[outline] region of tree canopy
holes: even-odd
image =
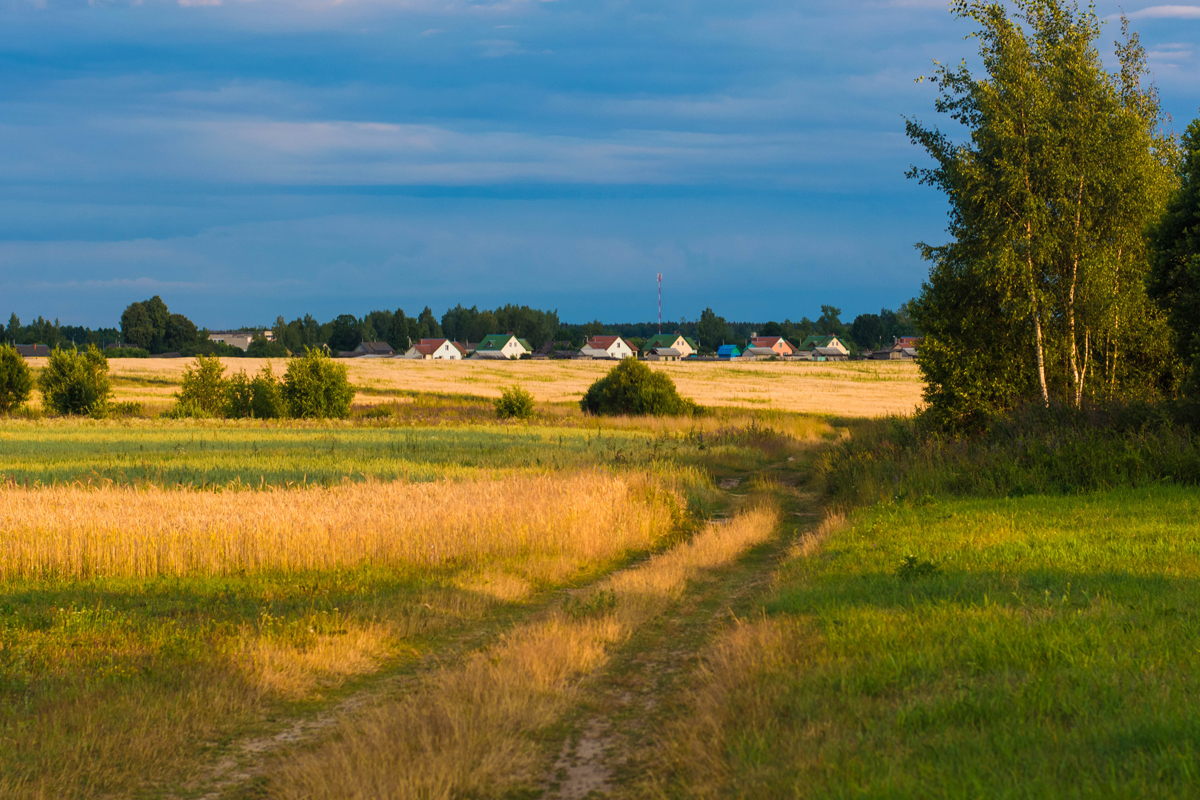
[[[956,67],[939,65],[932,80],[940,88],[936,109],[969,130],[969,139],[957,143],[938,129],[908,120],[907,135],[929,153],[935,166],[910,170],[910,176],[945,192],[950,204],[950,244],[918,247],[933,266],[913,311],[924,338],[920,363],[931,413],[943,425],[968,427],[1029,400],[1080,406],[1085,399],[1111,398],[1127,391],[1170,391],[1175,369],[1165,342],[1163,319],[1146,297],[1147,250],[1143,230],[1159,215],[1174,184],[1175,141],[1163,132],[1156,90],[1140,85],[1147,68],[1144,50],[1125,24],[1115,50],[1121,69],[1112,75],[1104,70],[1097,46],[1101,26],[1093,11],[1062,0],[1014,0],[1011,5],[955,0],[952,13],[974,23],[984,74],[975,76],[965,63]]]

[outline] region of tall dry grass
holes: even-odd
[[[678,526],[686,505],[680,494],[658,475],[589,470],[569,475],[530,475],[465,482],[343,484],[335,487],[213,493],[166,490],[154,487],[52,487],[29,490],[10,485],[0,487],[0,578],[33,577],[198,575],[347,568],[365,564],[388,566],[461,565],[486,560],[520,559],[539,566],[533,579],[552,579],[573,572],[581,563],[603,561],[628,550],[648,547]]]
[[[750,547],[773,536],[779,517],[774,509],[759,508],[740,515],[726,524],[710,524],[688,542],[654,557],[641,566],[615,574],[545,619],[518,629],[497,646],[470,658],[462,667],[445,669],[408,698],[383,704],[362,717],[343,720],[326,743],[283,766],[269,794],[279,798],[336,798],[340,800],[504,796],[507,790],[536,782],[544,757],[533,734],[553,724],[572,702],[580,677],[603,666],[613,645],[628,638],[637,628],[665,610],[701,572],[730,564]]]

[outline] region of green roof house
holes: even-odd
[[[695,341],[676,332],[672,334],[657,334],[649,338],[642,349],[647,352],[659,348],[669,348],[678,351],[682,357],[687,357],[696,353],[698,349]]]
[[[517,338],[513,333],[506,334],[491,334],[485,337],[476,349],[473,357],[478,358],[503,359],[518,359],[524,355],[532,353],[532,348],[526,340]]]

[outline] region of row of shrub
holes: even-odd
[[[336,363],[322,351],[309,349],[303,356],[290,359],[282,379],[276,378],[269,363],[255,376],[249,376],[242,370],[226,379],[225,367],[216,356],[198,356],[185,370],[177,402],[166,414],[172,418],[203,417],[272,419],[283,418],[347,418],[355,392],[349,381],[345,365]]]
[[[268,363],[257,376],[249,377],[243,370],[226,379],[224,367],[217,356],[198,356],[185,370],[183,383],[175,405],[165,413],[171,418],[206,417],[274,419],[279,418],[344,418],[349,415],[354,393],[344,365],[338,364],[322,351],[310,350],[300,357],[290,359],[282,379],[276,379]],[[55,414],[103,417],[114,411],[108,360],[105,353],[92,344],[85,350],[53,349],[36,382],[46,410]],[[12,346],[0,345],[0,412],[14,412],[30,399],[35,381],[27,362]]]
[[[226,378],[226,368],[217,356],[198,356],[185,369],[176,404],[165,415],[172,418],[346,418],[354,396],[345,365],[336,363],[323,351],[309,349],[303,356],[289,359],[284,376],[276,378],[269,363],[254,377],[242,370]],[[671,378],[634,359],[625,359],[589,387],[579,405],[584,412],[599,415],[695,415],[700,409],[694,402],[679,395]],[[107,356],[93,345],[84,351],[54,349],[37,381],[47,410],[55,413],[103,416],[111,410],[111,383]],[[0,412],[11,412],[27,401],[33,388],[32,373],[22,356],[12,347],[0,345]],[[495,403],[497,416],[503,419],[530,419],[534,414],[534,400],[527,391],[510,386]]]
[[[37,386],[43,397],[43,405],[52,412],[62,414],[88,414],[94,416],[103,416],[109,411],[111,390],[107,358],[94,344],[84,351],[56,349],[50,352],[47,365],[38,377]],[[15,347],[0,344],[0,412],[10,412],[22,406],[31,396],[34,383],[31,370]]]

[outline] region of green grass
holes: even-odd
[[[725,741],[732,795],[751,797],[1182,797],[1191,795],[1200,773],[1200,570],[1200,492],[1190,488],[1160,486],[1071,496],[886,503],[858,511],[844,529],[831,535],[817,554],[788,563],[768,612],[790,632],[795,653],[745,681],[731,703],[746,708],[765,697],[765,715],[746,714],[735,719]]]
[[[155,420],[126,423],[75,421],[40,424],[0,424],[0,480],[45,484],[84,481],[220,487],[236,481],[244,484],[337,483],[345,478],[424,481],[445,477],[470,477],[482,470],[511,469],[573,469],[596,464],[622,466],[645,465],[658,458],[695,455],[696,447],[684,441],[666,442],[644,431],[505,426],[383,427],[335,423],[176,422]]]
[[[353,687],[355,676],[328,676],[301,696],[291,697],[262,682],[252,653],[264,643],[296,660],[322,638],[339,637],[370,624],[387,626],[377,658],[399,666],[434,648],[446,637],[472,627],[484,630],[528,606],[528,602],[503,602],[454,585],[455,570],[402,572],[364,569],[337,573],[295,573],[214,579],[91,580],[75,582],[24,581],[5,584],[0,595],[0,740],[0,795],[16,797],[22,784],[57,797],[129,796],[139,780],[162,786],[176,783],[205,751],[277,714],[296,712],[345,685]]]

